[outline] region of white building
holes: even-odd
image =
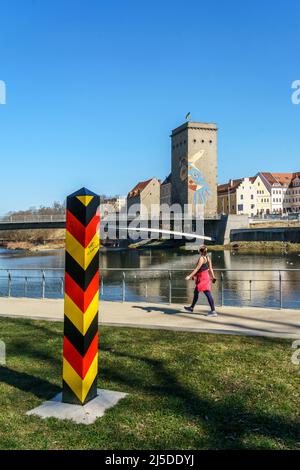
[[[289,187],[293,177],[293,173],[280,173],[260,172],[259,174],[264,182],[270,193],[271,199],[271,206],[270,210],[272,214],[282,214],[287,211],[284,202],[286,197],[286,193]]]
[[[231,180],[226,184],[218,186],[218,213],[228,214],[247,215],[253,216],[257,213],[256,200],[256,188],[254,184],[255,180],[255,177],[248,177],[235,180]]]
[[[117,197],[108,198],[100,202],[100,216],[102,217],[110,213],[114,212],[118,213],[122,211],[122,210],[126,208],[127,199],[126,196],[115,196]]]
[[[300,213],[300,172],[298,172],[293,174],[293,177],[289,186],[285,194],[284,205],[284,211],[288,213]]]

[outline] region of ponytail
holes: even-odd
[[[202,256],[206,256],[207,255],[207,251],[208,251],[206,246],[204,245],[202,245],[199,250],[199,251]]]

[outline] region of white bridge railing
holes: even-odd
[[[13,215],[11,216],[1,216],[0,219],[0,224],[3,223],[28,223],[49,222],[63,222],[67,221],[65,215],[33,215],[23,216]]]

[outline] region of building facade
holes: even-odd
[[[279,215],[284,213],[284,204],[285,194],[289,185],[291,181],[292,174],[288,173],[280,173],[260,172],[259,174],[261,178],[264,182],[270,194],[270,213],[273,214],[279,214]]]
[[[140,182],[128,193],[127,200],[127,209],[129,212],[133,205],[137,205],[135,207],[136,212],[139,212],[141,219],[146,219],[152,217],[156,217],[159,215],[160,207],[160,182],[157,178],[152,178],[145,181]]]
[[[171,156],[172,161],[171,184],[172,204],[179,203],[183,208],[185,204],[190,204],[193,209],[194,214],[196,211],[196,207],[200,205],[204,206],[204,217],[215,217],[217,214],[217,128],[215,124],[202,123],[196,122],[188,122],[173,130],[171,136]]]
[[[229,183],[218,186],[218,213],[223,214],[249,215],[253,216],[256,214],[257,208],[256,204],[257,200],[256,196],[255,177],[244,178],[235,180],[230,180]]]
[[[103,216],[108,214],[112,212],[119,213],[123,210],[127,209],[126,208],[126,204],[127,200],[126,196],[116,196],[118,197],[106,198],[100,201],[100,215]]]
[[[167,204],[169,207],[172,203],[172,199],[171,186],[172,188],[171,181],[171,173],[163,182],[161,185],[160,190],[160,205]]]
[[[253,187],[254,185],[254,192],[256,196],[256,215],[270,214],[271,212],[271,195],[269,190],[263,179],[261,178],[260,174],[257,174],[254,178]]]
[[[291,212],[300,212],[300,173],[281,173],[259,172],[256,176],[248,178],[243,178],[229,181],[228,183],[218,186],[218,212],[226,214],[247,214],[251,216],[257,215],[262,216],[270,214],[276,214],[280,215]]]
[[[286,191],[284,201],[284,212],[291,213],[300,213],[300,172],[296,172],[298,173],[293,173],[293,175],[289,186]]]
[[[218,186],[218,190],[217,207],[218,214],[236,214],[237,206],[236,190],[237,186],[241,183],[242,179],[238,179],[234,180],[231,179],[228,183],[222,184]]]
[[[279,180],[273,173],[265,172],[260,172],[259,174],[261,178],[264,182],[270,194],[271,207],[270,210],[271,214],[282,214],[283,212],[284,187]]]

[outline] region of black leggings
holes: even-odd
[[[214,312],[215,308],[214,301],[211,292],[208,290],[204,291],[203,292],[207,298],[209,304],[212,312],[213,310]],[[198,287],[195,287],[194,294],[194,296],[191,307],[193,309],[195,306],[198,300],[199,296],[199,292],[197,288]]]

